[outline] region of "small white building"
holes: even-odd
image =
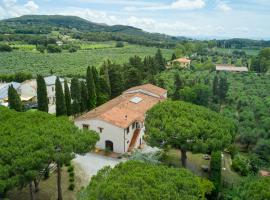
[[[139,148],[144,143],[143,139],[144,133],[144,121],[146,112],[159,102],[164,101],[167,97],[167,91],[151,84],[147,84],[135,87],[134,87],[124,92],[119,96],[89,112],[75,119],[75,125],[82,129],[88,129],[93,130],[99,133],[100,139],[96,145],[97,149],[106,149],[118,153],[123,153],[131,151],[135,148]]]

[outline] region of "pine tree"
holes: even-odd
[[[93,72],[91,68],[89,66],[87,69],[86,81],[87,83],[88,96],[89,94],[88,104],[87,106],[89,110],[90,110],[96,107],[97,101],[96,91],[94,79],[93,75],[92,71]]]
[[[166,69],[165,61],[162,55],[162,53],[160,49],[159,48],[155,56],[155,64],[156,64],[159,71],[162,71]]]
[[[47,91],[46,84],[44,78],[40,75],[38,75],[37,78],[37,96],[38,106],[38,110],[45,112],[48,112],[48,102]]]
[[[9,108],[12,109],[17,110],[15,111],[21,112],[22,110],[22,103],[20,97],[17,92],[14,88],[13,85],[10,85],[8,89],[8,94]]]
[[[82,112],[88,111],[87,110],[88,97],[89,97],[87,88],[85,82],[81,81],[80,83],[81,87],[81,105],[80,103],[81,107],[80,105],[81,109],[81,113]]]
[[[180,78],[179,74],[175,74],[174,83],[174,88],[175,88],[172,98],[174,100],[180,100],[181,96],[180,95],[180,90],[183,89],[183,84],[181,79]]]
[[[75,116],[76,114],[80,113],[81,107],[80,109],[81,99],[81,90],[80,86],[79,81],[77,78],[73,78],[71,81],[71,90],[72,106],[72,111]]]
[[[55,88],[56,88],[55,92],[56,100],[56,116],[60,116],[67,115],[67,111],[65,99],[63,91],[62,85],[58,76],[55,83]]]
[[[71,102],[71,96],[69,86],[67,82],[67,81],[66,79],[64,85],[65,101],[66,105],[67,113],[68,116],[72,115]]]

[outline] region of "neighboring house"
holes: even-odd
[[[37,102],[37,93],[36,80],[32,79],[33,80],[27,80],[20,84],[20,86],[17,90],[19,95],[21,96],[21,100],[24,101],[28,101]]]
[[[131,88],[124,92],[119,96],[89,112],[75,119],[75,125],[82,129],[90,129],[95,131],[100,134],[100,139],[96,146],[98,148],[113,151],[119,153],[123,153],[131,151],[135,148],[141,147],[144,142],[143,139],[145,129],[144,126],[144,121],[146,112],[159,102],[164,101],[167,97],[167,91],[151,84],[143,85]]]
[[[174,60],[169,63],[169,66],[172,67],[177,67],[189,69],[191,64],[191,60],[187,58],[183,57],[184,58],[179,58]]]
[[[53,75],[51,76],[49,76],[44,78],[46,85],[47,89],[47,93],[49,104],[50,105],[55,105],[56,98],[55,93],[55,84],[57,77],[58,76]],[[62,88],[64,88],[64,79],[60,78],[60,81],[62,85]]]
[[[237,67],[233,65],[227,65],[223,64],[223,66],[221,63],[220,65],[216,65],[216,71],[221,71],[236,72],[247,72],[249,71],[247,67]]]
[[[11,82],[9,83],[2,83],[0,86],[0,105],[8,106],[8,92],[9,86],[11,86],[12,85],[16,90],[20,87],[20,83],[15,82]]]

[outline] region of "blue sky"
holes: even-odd
[[[198,38],[235,38],[233,37],[264,39],[270,39],[270,28],[269,24],[270,18],[270,0],[0,0],[0,19],[14,17],[26,14],[53,14],[76,15],[94,22],[105,23],[110,25],[121,24],[134,26],[150,32],[156,32],[179,36],[186,36]]]

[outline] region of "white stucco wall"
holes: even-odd
[[[79,121],[75,121],[75,125],[80,128],[82,129],[84,124],[87,125],[89,125],[89,129],[92,130],[96,131],[99,135],[100,136],[100,140],[97,142],[96,147],[101,149],[105,149],[105,142],[108,140],[112,142],[113,142],[113,151],[119,153],[123,153],[125,152],[124,147],[124,129],[121,128],[113,125],[101,120],[97,119],[93,119],[91,120]],[[99,127],[102,128],[103,128],[102,133],[100,133]]]

